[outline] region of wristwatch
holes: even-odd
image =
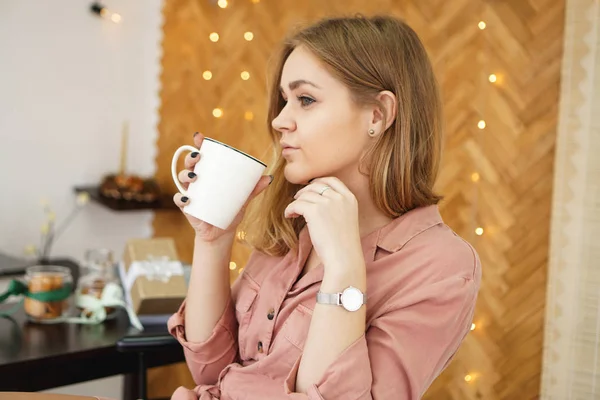
[[[319,291],[317,294],[317,304],[336,305],[341,306],[348,311],[354,312],[360,309],[362,305],[366,304],[367,297],[357,288],[350,286],[342,292],[338,293],[323,293]]]

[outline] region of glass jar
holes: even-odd
[[[25,278],[30,293],[38,295],[35,297],[49,297],[49,300],[35,299],[27,296],[24,301],[24,306],[25,312],[29,319],[36,322],[50,322],[62,319],[69,315],[70,303],[72,296],[73,279],[70,269],[65,267],[49,265],[27,267]]]
[[[89,295],[101,300],[104,289],[108,283],[120,284],[115,273],[115,267],[112,250],[106,249],[92,249],[85,252],[84,273],[79,280],[78,285],[78,294],[83,295]],[[113,318],[116,314],[116,309],[113,307],[105,307],[107,318]],[[79,308],[80,312],[86,310]]]

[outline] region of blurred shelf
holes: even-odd
[[[155,210],[159,211],[162,210],[178,210],[177,206],[175,205],[171,196],[163,195],[156,201],[147,203],[145,202],[131,201],[120,199],[115,199],[107,198],[101,195],[97,186],[84,186],[82,187],[75,187],[75,192],[78,193],[84,192],[88,193],[91,199],[105,207],[115,211],[132,211]]]

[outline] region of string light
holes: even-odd
[[[226,0],[218,0],[217,4],[219,7],[224,9],[225,8],[228,6],[228,1]]]
[[[252,112],[250,111],[246,111],[244,117],[247,121],[252,121],[254,118],[254,116]]]
[[[478,185],[474,185],[475,192],[473,204],[474,212],[473,211],[475,221],[479,218],[478,211],[478,199],[479,189]],[[467,384],[471,384],[475,380],[476,376],[474,373],[469,373],[464,376],[464,380]],[[478,171],[473,171],[471,174],[471,181],[476,184],[480,179],[480,175]],[[474,231],[476,235],[480,236],[484,234],[484,230],[481,226],[477,226]],[[482,118],[477,125],[480,130],[486,129],[486,121]],[[487,25],[482,19],[478,24],[479,29],[482,31],[486,29]],[[497,76],[491,73],[488,77],[489,82],[493,83],[497,82]],[[485,115],[485,108],[486,102],[482,100],[482,116]],[[470,331],[474,331],[478,326],[472,322],[470,329]],[[476,138],[479,141],[483,140],[484,135],[477,135]],[[486,38],[484,36],[482,39],[487,46]],[[483,66],[484,71],[487,68],[487,64]],[[486,61],[488,60],[484,57]]]
[[[249,31],[244,33],[244,39],[248,41],[252,41],[254,37],[253,33]]]
[[[237,264],[236,263],[232,261],[232,262],[229,263],[229,269],[231,270],[235,270],[237,268]]]
[[[241,78],[244,80],[248,80],[250,77],[250,76],[249,72],[245,71],[244,70],[241,74]]]
[[[219,118],[223,116],[223,110],[219,108],[215,108],[212,113],[215,118]]]
[[[217,42],[219,40],[219,36],[218,33],[214,32],[209,35],[209,39],[213,42]]]
[[[122,19],[121,15],[108,9],[104,6],[98,2],[94,2],[90,7],[91,11],[96,14],[103,18],[108,19],[115,23],[120,23]]]
[[[207,70],[208,71],[204,71],[202,75],[205,80],[210,80],[212,77],[212,72]]]

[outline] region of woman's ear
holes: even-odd
[[[373,108],[373,118],[372,122],[373,126],[372,128],[376,134],[381,134],[389,128],[395,120],[397,112],[397,100],[395,94],[388,90],[378,93],[377,99],[381,106]],[[387,117],[384,124],[384,115]]]

